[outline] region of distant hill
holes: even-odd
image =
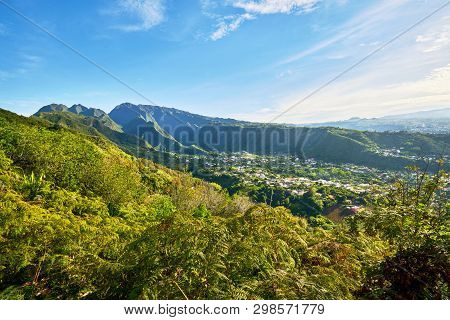
[[[334,127],[367,131],[375,131],[379,132],[390,131],[396,132],[403,131],[429,133],[450,133],[450,108],[435,110],[425,111],[370,119],[354,118],[347,120],[334,122],[316,123],[303,125],[301,126],[314,127]]]
[[[124,103],[117,106],[109,113],[109,117],[119,125],[120,125],[124,132],[147,141],[152,145],[162,150],[171,152],[192,154],[197,153],[203,153],[203,151],[196,146],[195,140],[186,139],[185,135],[188,130],[190,134],[196,133],[199,129],[209,125],[213,125],[221,123],[240,123],[236,120],[203,116],[172,108],[148,105],[136,105],[129,103]]]
[[[196,129],[207,125],[220,123],[224,124],[241,123],[237,120],[204,116],[172,108],[148,105],[136,105],[129,103],[123,103],[112,110],[109,115],[114,121],[123,127],[127,126],[130,127],[130,122],[140,119],[146,122],[154,122],[163,130],[172,135],[176,135],[176,132],[179,127]]]
[[[69,108],[67,106],[60,104],[51,104],[41,108],[36,114],[38,114],[42,112],[62,112],[64,111],[69,112]],[[75,109],[76,108],[72,109],[75,110]]]
[[[330,126],[314,128],[243,122],[230,119],[208,117],[170,108],[124,103],[114,108],[109,115],[100,110],[77,105],[68,108],[62,105],[52,105],[41,108],[36,115],[53,123],[92,135],[99,134],[114,142],[128,153],[154,156],[156,152],[179,154],[203,154],[207,152],[224,153],[246,152],[265,155],[292,155],[302,159],[315,159],[335,163],[349,163],[385,169],[402,169],[407,165],[419,163],[421,157],[430,157],[449,156],[450,146],[450,134],[433,134],[405,132],[375,132],[376,130],[357,130],[334,128]],[[352,119],[351,121],[357,123],[365,119]]]
[[[88,108],[82,105],[78,104],[74,105],[69,108],[67,106],[60,104],[53,104],[46,106],[42,107],[39,111],[35,113],[35,116],[38,116],[43,113],[50,112],[67,112],[94,118],[101,122],[105,126],[115,131],[122,132],[121,126],[116,123],[103,111],[99,109],[92,108]]]
[[[410,119],[449,119],[450,121],[450,108],[443,108],[445,109],[441,109],[426,111],[422,111],[411,113],[397,115],[389,116],[382,117],[381,119],[401,119],[405,120]]]

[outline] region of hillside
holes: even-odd
[[[82,115],[95,114],[84,119],[78,119],[85,125],[90,122],[89,126],[94,127],[115,142],[125,150],[133,151],[132,141],[129,137],[136,137],[136,143],[149,146],[162,152],[191,155],[209,152],[246,152],[264,155],[292,155],[304,159],[316,159],[327,162],[338,163],[348,163],[384,169],[402,170],[408,165],[421,163],[419,158],[449,156],[450,148],[450,134],[400,133],[360,131],[327,127],[310,128],[237,122],[236,120],[206,117],[174,109],[153,106],[135,105],[127,103],[115,107],[108,116],[97,109],[90,109],[77,105],[69,109],[61,105],[46,106],[37,113],[38,116],[52,110],[65,115],[72,113]],[[76,127],[76,120],[72,117],[71,121],[64,120],[67,125]],[[45,117],[51,121],[63,121],[54,115]],[[99,128],[98,121],[110,130]],[[121,136],[116,132],[125,133]]]
[[[82,105],[78,104],[73,106],[69,108],[67,106],[60,104],[50,104],[52,105],[45,106],[39,109],[34,115],[38,116],[43,113],[56,112],[71,113],[76,114],[82,116],[90,117],[95,119],[103,125],[115,131],[122,132],[121,127],[110,118],[108,114],[103,111],[99,109],[92,108],[88,108]]]
[[[100,137],[105,137],[113,142],[123,150],[130,154],[148,154],[156,151],[148,142],[131,135],[129,135],[120,131],[113,130],[109,125],[105,125],[103,121],[93,117],[74,114],[67,112],[39,112],[36,117],[50,122],[54,124],[58,127],[72,129],[77,132]]]
[[[76,131],[91,135],[103,136],[114,142],[123,150],[134,155],[140,155],[151,158],[158,158],[158,154],[165,151],[176,151],[180,153],[187,154],[201,153],[202,151],[196,148],[183,146],[168,135],[163,135],[149,123],[143,123],[140,132],[134,132],[126,133],[120,129],[120,131],[115,130],[101,119],[89,116],[85,116],[80,114],[74,114],[67,112],[39,112],[35,117],[47,120],[56,125],[72,129]]]
[[[217,123],[227,124],[234,123],[238,123],[239,121],[231,119],[209,117],[191,113],[176,109],[157,106],[145,105],[136,105],[129,103],[125,103],[115,107],[110,113],[109,116],[115,121],[123,127],[129,125],[130,122],[136,119],[141,119],[147,122],[154,122],[156,123],[167,132],[176,138],[176,129],[180,127],[186,127],[194,129]]]
[[[421,181],[426,187],[426,197],[412,193],[406,197],[398,192],[405,192],[404,188],[389,191],[390,199],[407,200],[397,208],[395,202],[373,199],[377,206],[360,215],[346,219],[339,226],[322,217],[307,220],[292,216],[288,210],[253,203],[239,196],[230,197],[217,186],[126,154],[102,136],[92,135],[55,125],[38,117],[25,118],[0,109],[0,299],[348,299],[360,297],[371,298],[446,298],[443,289],[448,261],[442,258],[448,221],[440,211],[444,206],[429,206],[436,201],[434,190],[440,189],[442,175]],[[419,271],[390,268],[390,264],[398,260],[417,261],[425,251],[428,259]],[[412,216],[401,216],[406,207],[422,212]],[[411,286],[395,282],[410,276]],[[390,230],[400,224],[416,227]],[[399,214],[385,216],[385,210]]]

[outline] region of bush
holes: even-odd
[[[200,204],[194,211],[193,213],[193,217],[199,219],[206,219],[210,217],[211,215],[211,214],[206,207],[206,205],[204,204]]]
[[[27,200],[31,201],[35,200],[38,196],[42,197],[45,193],[49,191],[49,184],[44,181],[44,177],[42,174],[36,177],[33,171],[29,176],[24,175],[23,180],[20,186],[20,188],[24,194]]]

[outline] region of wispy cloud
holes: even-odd
[[[354,37],[358,35],[367,34],[368,32],[373,26],[378,24],[383,21],[389,20],[393,11],[400,6],[408,2],[408,0],[383,0],[383,1],[370,9],[365,11],[334,31],[334,35],[310,47],[279,62],[280,65],[295,62],[306,57],[314,54],[339,42],[350,37]],[[379,42],[371,42],[375,44]]]
[[[260,14],[271,14],[282,13],[286,14],[306,12],[313,10],[319,1],[320,0],[263,0],[257,1],[239,0],[232,3],[233,7],[242,9],[249,13]]]
[[[102,11],[102,13],[109,15],[125,17],[138,20],[138,22],[123,24],[117,24],[112,28],[127,32],[146,31],[161,23],[165,20],[165,0],[116,0],[113,7]]]
[[[401,82],[394,82],[376,86],[365,85],[361,85],[361,82],[367,84],[375,79],[369,75],[361,75],[345,82],[339,83],[326,94],[316,97],[289,115],[290,123],[294,118],[297,123],[312,121],[316,123],[317,119],[324,120],[340,120],[344,118],[349,118],[353,116],[366,117],[378,117],[383,115],[407,112],[433,108],[449,107],[450,93],[448,86],[450,82],[450,65],[446,65],[435,69],[420,79]],[[357,85],[361,86],[358,90],[354,90]],[[283,121],[288,121],[286,117]]]
[[[33,71],[40,67],[43,61],[41,57],[34,55],[24,53],[18,54],[18,61],[17,65],[9,70],[0,70],[0,81],[8,80],[14,78],[28,74]]]
[[[224,37],[230,33],[238,29],[241,24],[245,21],[255,19],[253,15],[246,13],[245,14],[235,15],[228,16],[219,18],[218,20],[217,28],[210,36],[211,40],[215,41],[220,39]]]
[[[407,57],[407,52],[415,52],[415,48],[407,45],[404,49],[393,52],[387,57],[379,59],[375,64],[368,66],[362,71],[347,79],[334,84],[321,94],[314,96],[278,121],[298,123],[339,120],[356,116],[363,117],[378,117],[383,115],[407,112],[433,108],[448,107],[450,99],[450,66],[443,56],[435,53],[427,59],[422,55],[428,55],[419,51]],[[283,102],[271,113],[260,117],[260,121],[266,121],[280,112],[306,94],[304,90],[302,94],[293,94]],[[399,78],[399,74],[408,75],[403,79]],[[430,67],[432,71],[425,71]]]
[[[440,50],[449,45],[450,45],[450,23],[441,27],[441,30],[427,33],[422,35],[417,36],[416,41],[422,45],[422,51],[426,53],[427,52],[431,52],[435,51]]]
[[[0,81],[3,81],[8,79],[12,77],[12,76],[11,72],[6,71],[2,70],[0,70]]]
[[[283,79],[291,76],[295,73],[293,71],[289,69],[289,70],[281,72],[275,77],[278,79]]]
[[[41,62],[42,60],[43,59],[39,56],[28,54],[22,54],[21,56],[27,65],[33,65],[33,66]]]
[[[341,120],[355,116],[364,117],[377,117],[391,114],[409,112],[437,108],[448,107],[450,99],[450,66],[448,58],[448,49],[450,45],[448,41],[449,30],[448,17],[441,14],[429,20],[391,45],[388,50],[384,50],[345,76],[310,98],[277,121],[281,122],[300,123]],[[414,1],[389,0],[367,10],[335,30],[337,35],[323,41],[284,61],[286,63],[293,62],[328,46],[335,52],[350,54],[348,59],[358,59],[406,27],[419,20],[427,11],[431,11],[435,8],[424,3],[417,7]],[[270,102],[273,107],[271,112],[256,112],[238,115],[240,119],[260,121],[268,121],[315,90],[322,84],[337,74],[346,66],[324,63],[324,67],[318,66],[320,73],[309,72],[307,76],[314,83],[299,88],[298,82],[306,78],[294,75],[290,86],[275,88],[281,95]],[[331,51],[327,51],[319,57],[330,57]],[[308,65],[309,61],[305,60],[301,62],[302,69]],[[317,64],[318,59],[313,59],[311,63]],[[263,94],[270,95],[271,91],[267,91]],[[288,66],[295,69],[295,65]]]
[[[261,0],[257,1],[251,0],[233,0],[225,1],[225,4],[221,4],[215,0],[200,0],[202,11],[204,15],[216,20],[217,22],[215,31],[211,34],[210,39],[214,41],[221,39],[230,33],[237,30],[245,21],[256,19],[259,15],[280,14],[299,14],[313,11],[321,1],[319,0]],[[220,7],[228,7],[242,12],[232,15],[224,16],[213,12],[213,11]],[[338,2],[342,4],[342,0]]]

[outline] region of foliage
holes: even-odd
[[[450,278],[450,264],[448,255],[450,228],[448,193],[447,189],[449,181],[448,173],[439,169],[434,175],[430,175],[425,171],[415,167],[411,167],[411,180],[400,180],[382,193],[376,193],[371,201],[371,208],[363,214],[352,218],[352,223],[359,226],[370,235],[378,235],[387,241],[393,249],[393,255],[387,258],[378,265],[369,270],[367,279],[361,293],[367,297],[398,299],[449,299],[448,285]],[[438,165],[442,168],[444,161],[439,161]]]
[[[448,203],[441,180],[448,176],[442,171],[438,178],[423,176],[420,189],[408,189],[408,200],[402,203],[402,193],[395,194],[402,182],[388,195],[380,193],[366,211],[337,225],[322,217],[306,219],[294,215],[286,208],[254,203],[239,195],[229,196],[224,190],[184,173],[173,171],[149,161],[128,156],[104,137],[86,135],[36,119],[27,119],[0,110],[0,299],[324,299],[381,298],[446,298],[448,285]],[[407,266],[419,282],[396,271],[398,265]],[[322,199],[317,190],[310,190],[318,202]],[[429,287],[417,287],[424,281]]]
[[[42,196],[48,190],[48,186],[44,180],[44,176],[42,174],[37,177],[34,174],[34,172],[31,172],[30,176],[24,176],[24,178],[21,187],[22,191],[25,195],[26,199],[31,201],[36,199],[38,196]]]
[[[211,214],[206,207],[205,204],[202,203],[195,209],[193,213],[193,217],[200,219],[205,219],[210,217],[211,215]]]

